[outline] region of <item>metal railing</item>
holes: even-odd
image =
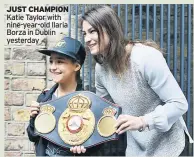
[[[135,41],[135,39],[144,40],[151,39],[157,42],[164,51],[166,60],[168,65],[172,72],[175,78],[179,84],[187,99],[189,106],[188,111],[184,117],[189,131],[192,136],[193,122],[193,112],[192,95],[193,97],[192,82],[193,63],[192,59],[193,53],[193,35],[192,18],[193,6],[189,4],[187,5],[179,5],[177,4],[173,5],[167,4],[169,5],[155,5],[157,4],[150,5],[132,4],[134,5],[126,4],[112,4],[111,7],[115,9],[123,24],[124,28],[125,37]],[[97,5],[76,5],[69,5],[69,30],[68,35],[72,37],[72,30],[76,30],[75,31],[74,37],[84,43],[83,35],[79,34],[78,19],[78,15],[82,15],[89,9]],[[88,68],[82,68],[82,79],[87,81],[82,82],[88,82],[89,90],[91,90],[93,81],[92,77],[92,58],[91,54],[88,54],[88,60],[84,64],[88,64]],[[186,155],[192,156],[193,152],[190,144]],[[74,19],[71,18],[74,16]],[[74,22],[74,25],[71,24]]]

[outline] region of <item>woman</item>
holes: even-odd
[[[123,112],[118,118],[115,126],[117,129],[116,133],[121,134],[127,131],[127,143],[126,156],[179,156],[185,147],[185,136],[184,131],[189,136],[190,142],[193,142],[189,134],[182,116],[187,111],[188,105],[185,97],[169,69],[162,54],[157,45],[151,42],[129,42],[124,39],[124,35],[120,21],[116,13],[109,6],[102,6],[88,10],[82,18],[82,29],[86,45],[97,62],[95,71],[96,77],[96,89],[97,95],[104,97],[111,97],[115,103],[119,104],[122,108]]]
[[[35,118],[39,112],[39,103],[44,102],[58,98],[67,94],[71,92],[82,90],[82,86],[80,76],[80,69],[83,64],[85,59],[86,53],[84,48],[80,42],[74,39],[67,37],[65,37],[57,43],[54,48],[47,50],[40,50],[41,53],[45,54],[50,56],[50,63],[49,70],[52,76],[53,80],[56,84],[48,91],[45,91],[38,96],[37,102],[34,102],[31,106],[30,114],[31,118],[30,119],[30,123],[27,129],[28,136],[30,140],[35,143],[36,156],[51,156],[55,155],[64,156],[71,156],[75,155],[69,150],[66,150],[43,138],[39,136],[34,134],[34,122]],[[82,146],[76,146],[74,147],[83,151],[77,153],[85,153],[85,148]],[[89,152],[84,155],[90,155]]]

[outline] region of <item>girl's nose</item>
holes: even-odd
[[[50,68],[51,70],[55,70],[57,67],[55,63],[54,62],[50,64]]]

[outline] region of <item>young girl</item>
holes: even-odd
[[[123,150],[126,148],[117,146],[122,142],[123,135],[120,140],[107,143],[109,144],[103,144],[90,148],[86,150],[83,146],[74,146],[69,150],[61,147],[39,136],[34,134],[34,122],[35,118],[39,112],[39,103],[44,102],[58,98],[67,94],[75,91],[82,90],[82,86],[80,76],[80,69],[84,62],[86,55],[85,49],[80,42],[74,39],[67,37],[59,41],[54,48],[47,50],[40,50],[41,53],[45,54],[50,56],[50,65],[49,70],[52,75],[53,80],[56,84],[48,91],[41,93],[36,102],[31,105],[31,116],[29,125],[27,129],[29,140],[35,143],[36,156],[74,156],[76,152],[82,156],[116,156],[123,156]],[[109,147],[110,144],[120,148],[113,150],[112,151]]]
[[[102,6],[88,10],[82,18],[82,29],[86,45],[97,62],[95,72],[96,76],[95,80],[96,86],[96,94],[103,97],[111,97],[113,101],[122,107],[123,113],[118,117],[116,126],[118,135],[127,132],[127,143],[126,156],[179,156],[185,147],[185,133],[189,136],[190,142],[193,142],[189,134],[182,116],[187,111],[188,105],[187,101],[178,84],[171,73],[161,52],[156,44],[151,42],[130,42],[125,40],[120,20],[114,10],[107,6]]]
[[[28,134],[30,141],[34,142],[35,144],[36,155],[39,156],[51,156],[55,155],[60,156],[73,156],[74,154],[68,150],[66,148],[66,150],[43,138],[39,136],[34,134],[34,122],[35,118],[39,112],[39,105],[38,103],[56,99],[69,93],[75,91],[82,90],[82,85],[80,79],[80,69],[85,59],[86,53],[84,48],[80,42],[74,39],[67,37],[65,37],[56,44],[54,48],[47,50],[40,50],[41,53],[45,54],[50,56],[50,65],[49,70],[52,76],[53,80],[56,84],[48,91],[46,91],[40,94],[36,102],[31,105],[31,111],[30,109],[31,114],[30,123],[27,129]],[[77,152],[80,153],[85,153],[85,149],[83,148],[82,147],[82,152]],[[81,146],[76,146],[76,148],[81,148]]]

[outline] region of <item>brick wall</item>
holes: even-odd
[[[55,32],[56,30],[56,35],[50,36],[36,36],[40,41],[38,45],[28,44],[13,44],[9,45],[5,43],[4,50],[4,99],[4,124],[5,128],[4,139],[4,154],[6,157],[17,156],[21,156],[25,157],[34,156],[34,145],[29,141],[26,130],[30,116],[29,109],[32,101],[36,101],[38,95],[46,88],[50,88],[53,84],[48,73],[48,68],[47,64],[48,62],[48,58],[37,51],[38,49],[53,46],[62,36],[67,35],[68,29],[66,28],[61,29],[56,27]],[[68,22],[67,19],[68,18],[67,14],[62,13],[64,14],[60,14],[62,18],[62,20],[58,22],[64,21]],[[5,5],[5,9],[9,7],[9,5]],[[46,13],[49,15],[54,13]],[[38,22],[45,22],[43,21],[35,21]],[[43,15],[44,13],[38,13]],[[33,12],[29,14],[34,14]]]
[[[46,86],[46,63],[45,65],[46,58],[45,56],[37,52],[36,48],[38,47],[33,48],[30,46],[11,47],[7,46],[5,49],[5,56],[4,61],[5,59],[4,68],[5,82],[4,109],[5,131],[5,144],[4,148],[5,152],[5,156],[27,156],[24,154],[29,154],[33,153],[33,144],[29,142],[26,131],[26,128],[28,124],[29,118],[29,108],[31,101],[36,99],[39,94]]]

